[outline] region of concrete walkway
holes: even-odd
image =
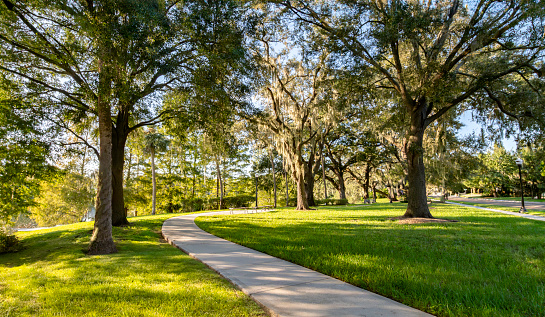
[[[449,200],[461,203],[467,202],[470,203],[486,204],[500,206],[517,208],[521,208],[521,201],[502,200],[498,200],[482,198],[468,198],[456,197],[450,196]],[[539,202],[531,202],[525,201],[525,208],[528,210],[545,211],[545,203]]]
[[[446,201],[446,203],[456,205],[472,208],[480,209],[485,210],[501,213],[509,215],[521,217],[534,220],[541,221],[545,221],[545,217],[541,216],[532,215],[525,213],[521,213],[502,210],[496,209],[477,206],[460,203],[458,201],[462,201],[459,199],[451,199],[453,200]],[[476,203],[481,203],[476,201],[471,201],[471,202]],[[504,206],[506,205],[502,205],[500,206]]]
[[[195,225],[194,218],[201,216],[228,214],[230,212],[211,212],[170,218],[164,222],[162,229],[163,236],[168,242],[204,263],[234,284],[258,303],[273,316],[295,316],[299,317],[312,316],[426,316],[430,315],[392,300],[303,267],[233,243],[205,232]],[[241,213],[244,211],[236,211],[233,213]]]

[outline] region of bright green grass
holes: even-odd
[[[27,248],[17,253],[0,255],[0,316],[265,316],[264,312],[250,299],[201,263],[161,240],[160,231],[163,222],[173,214],[132,218],[130,227],[114,228],[114,236],[119,250],[118,254],[90,257],[83,253],[88,244],[93,223],[83,223],[32,232],[17,233]]]
[[[316,211],[301,211],[285,210],[269,213],[197,218],[197,223],[201,228],[227,239],[310,268],[439,316],[545,316],[545,223],[476,209],[447,205],[435,205],[431,211],[435,217],[459,220],[455,223],[435,223],[408,225],[396,223],[388,218],[403,215],[406,204],[376,204],[369,205],[322,208]]]
[[[495,209],[509,211],[518,213],[520,209],[520,207],[513,207],[501,206],[493,204],[466,202],[458,202],[454,201],[457,203],[475,206],[480,207]],[[545,211],[541,211],[529,209],[528,208],[526,214],[529,214],[539,216],[545,216]]]

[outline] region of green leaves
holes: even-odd
[[[8,92],[0,87],[0,137],[1,141],[0,146],[0,222],[9,222],[12,216],[27,212],[29,207],[33,205],[33,200],[39,191],[39,180],[48,176],[53,171],[47,162],[50,146],[42,140],[41,133],[38,129],[38,123],[32,120],[32,114],[25,103],[12,97]]]

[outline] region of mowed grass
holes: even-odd
[[[277,212],[228,216],[198,217],[196,222],[204,230],[238,243],[310,268],[433,314],[441,316],[545,316],[545,223],[476,209],[434,203],[432,213],[435,217],[460,221],[451,223],[401,224],[388,219],[403,214],[406,205],[397,203],[323,208],[313,211],[282,210]]]
[[[201,263],[161,240],[160,232],[163,221],[173,214],[131,218],[131,227],[113,228],[119,254],[87,257],[83,252],[88,245],[93,223],[83,223],[32,232],[17,232],[26,248],[18,253],[0,255],[0,316],[266,316],[259,306],[248,297]]]

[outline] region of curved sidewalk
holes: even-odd
[[[274,316],[401,316],[405,317],[430,315],[392,300],[303,267],[233,243],[205,232],[196,226],[194,219],[201,216],[228,214],[230,212],[210,212],[170,218],[165,221],[162,228],[163,236],[168,242],[202,262],[230,281],[247,294]]]
[[[540,221],[545,221],[545,217],[543,216],[531,215],[532,214],[514,212],[497,209],[472,205],[465,204],[462,202],[462,203],[450,201],[445,201],[445,203],[455,205],[471,208],[486,210],[501,213],[518,217]],[[498,205],[508,207],[512,207],[510,206],[495,204]],[[456,201],[460,201],[462,200],[456,199],[458,200],[453,200]]]
[[[521,207],[521,201],[503,200],[498,200],[478,198],[470,198],[454,197],[450,197],[449,200],[461,203],[467,202],[472,203],[487,204],[493,206],[502,206],[506,207],[519,208]],[[539,202],[530,202],[526,201],[525,204],[526,209],[528,210],[545,211],[545,203]]]

